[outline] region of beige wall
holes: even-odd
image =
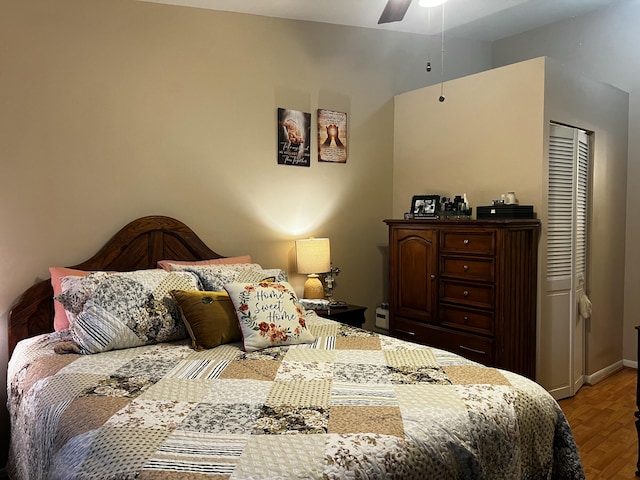
[[[638,246],[638,238],[640,238],[640,217],[637,213],[640,202],[640,154],[640,129],[640,84],[637,89],[632,90],[630,94],[629,111],[629,133],[629,146],[628,151],[629,159],[627,177],[627,229],[626,234],[625,257],[626,266],[625,271],[623,350],[623,357],[628,365],[638,366],[637,350],[638,346],[638,335],[635,327],[640,325],[640,273],[637,268],[640,264],[640,250]]]
[[[483,72],[445,83],[445,102],[439,102],[440,86],[432,86],[395,96],[395,119],[393,205],[393,214],[397,218],[409,209],[412,195],[433,193],[448,197],[466,193],[475,215],[477,205],[490,205],[491,200],[500,198],[501,193],[515,191],[521,204],[534,205],[536,212],[540,206],[543,145],[540,140],[543,134],[544,88],[544,62],[540,60]]]
[[[0,18],[0,181],[0,383],[0,413],[5,405],[6,323],[8,311],[23,290],[48,275],[47,266],[72,265],[85,260],[125,223],[141,215],[160,214],[177,217],[196,231],[215,251],[227,256],[250,253],[263,266],[287,268],[292,282],[301,293],[304,277],[294,273],[292,252],[294,239],[314,235],[331,237],[333,262],[342,269],[336,287],[336,297],[369,307],[367,326],[372,327],[375,306],[384,299],[387,232],[382,220],[391,215],[393,116],[393,95],[440,80],[436,67],[431,77],[425,73],[426,43],[423,36],[251,16],[125,0],[10,0],[3,2]],[[320,107],[349,113],[349,158],[346,165],[318,163],[313,140],[311,168],[276,165],[276,110],[279,106],[313,113]],[[448,50],[458,61],[448,63],[446,78],[480,71],[490,66],[490,44],[450,40]],[[7,432],[6,416],[0,414],[0,432]],[[3,462],[3,441],[0,437],[0,467]]]
[[[622,361],[621,345],[625,259],[624,255],[625,209],[609,199],[626,196],[628,95],[616,88],[585,78],[549,59],[538,58],[454,80],[445,85],[445,103],[437,101],[441,90],[436,85],[395,96],[395,113],[393,213],[397,218],[408,210],[412,195],[430,193],[451,196],[466,192],[474,212],[478,205],[487,205],[509,189],[515,191],[521,204],[533,205],[543,225],[540,251],[541,279],[545,277],[546,197],[548,122],[554,121],[594,131],[593,223],[589,267],[590,294],[594,303],[594,311],[587,335],[586,373],[591,375]],[[540,299],[538,311],[538,381],[547,388],[557,387],[558,381],[568,383],[570,345],[568,323],[557,324],[544,317]]]
[[[603,10],[574,18],[495,42],[493,46],[493,60],[495,67],[545,55],[551,57],[592,79],[613,85],[629,93],[629,132],[638,132],[640,128],[640,51],[637,47],[640,43],[640,3],[636,0],[620,0]],[[640,230],[640,217],[634,214],[640,201],[640,191],[637,187],[640,181],[640,142],[637,135],[629,134],[628,142],[627,196],[624,200],[617,192],[605,202],[620,209],[625,201],[627,214],[626,225],[624,298],[624,319],[621,340],[625,365],[637,366],[637,333],[633,327],[640,324],[640,296],[638,292],[640,285],[640,252],[636,246]]]
[[[586,325],[586,346],[585,373],[596,380],[609,369],[619,367],[623,358],[622,346],[625,279],[625,247],[626,215],[625,203],[627,184],[627,151],[629,94],[609,85],[585,77],[551,59],[547,59],[545,81],[545,124],[552,121],[576,127],[592,132],[592,155],[591,218],[589,236],[587,274],[587,290],[593,305],[593,315]],[[557,339],[549,328],[547,339],[541,339],[541,344],[551,351],[550,347]],[[548,364],[549,371],[554,368],[553,362]],[[549,155],[545,144],[545,159]],[[546,232],[543,227],[543,239]]]

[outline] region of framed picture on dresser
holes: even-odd
[[[412,199],[411,208],[410,212],[414,218],[436,218],[439,209],[440,197],[439,195],[415,195]]]

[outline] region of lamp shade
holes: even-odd
[[[330,242],[328,238],[312,238],[299,240],[295,241],[296,247],[297,272],[301,274],[311,274],[324,273],[331,270],[330,249]]]

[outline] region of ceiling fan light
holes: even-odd
[[[419,6],[427,8],[438,6],[443,4],[448,0],[419,0]]]

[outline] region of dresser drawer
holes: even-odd
[[[442,251],[455,252],[460,252],[476,254],[494,255],[496,250],[496,235],[495,231],[489,230],[474,231],[456,230],[453,231],[445,230],[440,231],[440,243]]]
[[[445,255],[441,255],[441,275],[456,277],[467,280],[471,280],[491,282],[495,281],[495,261],[492,257],[482,258],[471,258]]]
[[[451,281],[442,278],[440,282],[441,288],[441,302],[451,302],[465,305],[491,309],[494,308],[494,284],[478,285],[466,283]]]
[[[393,316],[390,320],[390,335],[401,339],[424,344],[426,337],[426,333],[428,330],[428,324],[426,323],[414,321],[414,320],[399,316]]]
[[[455,328],[462,330],[488,335],[493,335],[494,329],[494,316],[493,312],[477,311],[446,305],[440,307],[439,316],[439,324],[443,326]]]
[[[485,365],[493,366],[495,361],[493,339],[453,330],[430,325],[425,333],[426,337],[425,344],[455,353],[473,361],[481,363]]]

